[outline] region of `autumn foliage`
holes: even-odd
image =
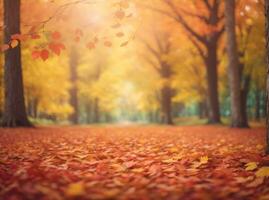
[[[18,129],[10,130],[0,129],[0,157],[1,161],[0,166],[0,198],[5,199],[268,199],[269,156],[263,156],[264,138],[264,128],[256,128],[249,130],[231,130],[230,128],[209,126],[198,126],[196,127],[122,127],[60,128]]]
[[[68,199],[177,200],[214,200],[238,199],[269,200],[269,158],[265,150],[269,148],[269,132],[265,136],[266,104],[266,77],[265,24],[263,0],[148,0],[144,2],[136,0],[2,0],[0,12],[0,39],[5,42],[0,45],[0,122],[4,128],[0,128],[0,200],[57,200]]]

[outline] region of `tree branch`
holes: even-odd
[[[206,38],[204,36],[200,35],[193,29],[191,27],[182,16],[178,11],[176,8],[176,7],[172,1],[170,0],[164,0],[164,2],[168,5],[175,15],[176,17],[176,19],[185,29],[186,30],[191,34],[198,40],[203,43],[206,44],[207,42]]]

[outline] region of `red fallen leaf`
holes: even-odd
[[[124,162],[123,165],[127,168],[131,168],[136,165],[136,162],[132,161],[127,161],[129,162]]]
[[[148,171],[150,175],[154,175],[160,172],[161,169],[159,165],[151,165]]]
[[[61,33],[57,31],[56,31],[51,34],[52,38],[52,39],[57,40],[61,39]]]
[[[49,51],[47,49],[43,49],[40,53],[40,56],[44,62],[45,61],[49,58]]]
[[[246,187],[251,188],[257,187],[261,185],[261,183],[262,185],[264,181],[264,177],[260,177],[258,178],[257,178],[253,181],[250,183],[246,185]]]

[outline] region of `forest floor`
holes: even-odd
[[[54,200],[67,199],[132,199],[143,200],[152,199],[156,200],[161,199],[175,200],[182,199],[190,200],[195,199],[203,199],[207,200],[214,199],[242,199],[269,200],[269,156],[264,155],[265,128],[243,129],[232,129],[221,126],[186,126],[182,127],[150,126],[131,126],[119,127],[108,126],[106,127],[43,127],[32,129],[0,129],[0,199],[10,200],[27,199],[50,199]]]

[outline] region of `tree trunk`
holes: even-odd
[[[266,28],[265,26],[266,34],[266,38],[267,62],[267,69],[268,67],[267,74],[267,82],[266,87],[267,85],[266,92],[267,93],[266,100],[267,98],[266,105],[266,110],[267,114],[266,117],[267,127],[266,142],[267,144],[266,149],[266,153],[269,154],[269,1],[267,0],[265,2],[265,14],[266,20],[265,18],[266,24]]]
[[[74,124],[78,124],[79,120],[78,113],[78,90],[77,85],[78,77],[77,73],[78,59],[78,55],[76,49],[72,48],[71,50],[70,57],[70,80],[71,84],[70,95],[70,105],[71,105],[73,109],[73,113],[69,116],[69,120]]]
[[[235,0],[226,0],[225,3],[225,12],[226,22],[225,22],[227,37],[227,42],[228,64],[228,75],[230,88],[231,104],[231,126],[234,127],[245,127],[241,110],[241,102],[240,81],[239,60],[238,50],[237,49],[236,32],[235,28],[236,24],[235,19]]]
[[[171,98],[171,90],[169,86],[164,86],[162,89],[161,94],[162,92],[162,107],[163,117],[162,121],[165,125],[166,124],[172,125],[173,123],[171,109],[171,103],[172,105]]]
[[[199,111],[198,110],[199,114],[199,118],[201,119],[208,118],[208,115],[206,102],[207,101],[203,100],[198,103],[198,107]]]
[[[258,121],[259,121],[261,117],[260,112],[260,106],[261,108],[260,99],[260,91],[257,89],[255,93],[255,104],[256,104],[255,108],[256,106],[255,111],[255,120]]]
[[[5,52],[5,64],[4,68],[5,86],[5,98],[4,115],[2,125],[5,127],[14,127],[23,126],[30,127],[31,125],[27,117],[25,105],[23,84],[23,80],[21,60],[21,48],[20,43],[17,47],[10,49]],[[4,22],[5,26],[4,35],[4,39],[5,45],[9,43],[13,34],[20,34],[20,0],[4,0]]]
[[[97,98],[95,98],[94,103],[94,121],[95,123],[99,123],[100,122],[99,109],[99,99]]]
[[[91,102],[87,102],[85,107],[86,113],[86,123],[89,124],[91,123],[91,115],[92,109]]]
[[[27,104],[26,109],[27,107],[27,112],[28,116],[29,116],[33,118],[37,118],[37,106],[38,102],[36,98],[27,98]]]
[[[248,123],[248,119],[247,104],[247,99],[249,91],[250,85],[250,75],[246,75],[246,77],[244,77],[243,84],[243,85],[240,92],[241,94],[241,108],[242,118],[243,122],[242,122],[244,127],[249,127]],[[242,75],[241,76],[242,78]]]
[[[219,102],[218,95],[219,97],[218,90],[218,76],[217,67],[218,63],[217,58],[217,40],[211,39],[207,47],[207,49],[208,55],[206,59],[207,79],[208,91],[209,99],[208,97],[209,105],[209,123],[216,124],[216,123],[220,123],[220,119]]]
[[[161,67],[160,72],[160,76],[166,81],[168,81],[168,83],[164,83],[164,85],[161,90],[161,97],[162,115],[162,123],[166,124],[171,125],[173,124],[172,113],[172,98],[173,92],[169,82],[171,79],[172,74],[171,67],[168,63],[164,62],[159,66]]]

